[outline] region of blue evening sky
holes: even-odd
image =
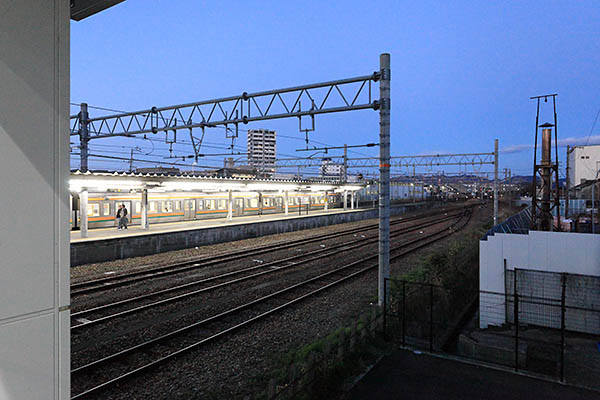
[[[176,104],[369,74],[379,68],[379,53],[390,52],[392,67],[392,155],[482,152],[492,152],[494,138],[500,139],[500,168],[511,167],[514,174],[530,174],[536,106],[529,96],[556,92],[560,144],[600,143],[600,123],[593,125],[600,108],[600,4],[597,0],[583,1],[308,1],[244,1],[210,2],[186,0],[129,0],[81,22],[71,22],[71,102],[129,111]],[[370,110],[318,116],[311,140],[332,145],[367,143],[378,141],[378,113]],[[136,157],[159,159],[168,154],[161,143],[128,139],[92,141],[92,152],[127,157],[132,146],[140,147]],[[252,123],[245,128],[275,128],[280,135],[302,138],[296,119]],[[205,152],[222,153],[228,142],[219,128],[209,133]],[[300,155],[294,150],[304,145],[302,140],[280,136],[277,149],[281,157]],[[91,162],[93,168],[127,168],[127,162]],[[223,165],[221,156],[203,160],[198,164]],[[176,144],[176,154],[191,154],[191,149]],[[245,135],[239,136],[236,149],[245,151]],[[541,120],[552,120],[550,102]],[[360,154],[377,155],[377,149],[359,149]],[[105,111],[91,109],[91,116],[107,115]],[[436,167],[428,172],[437,172],[446,168]]]

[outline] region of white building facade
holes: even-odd
[[[337,164],[333,162],[331,158],[323,158],[321,162],[320,173],[322,177],[331,177],[342,178],[344,174],[345,169],[343,164]]]
[[[592,180],[596,179],[596,174],[600,167],[600,145],[591,145],[587,146],[574,146],[569,154],[569,177],[570,187],[579,185],[586,180]]]

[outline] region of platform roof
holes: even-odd
[[[126,0],[70,0],[70,8],[71,20],[79,21],[113,6],[120,3]]]
[[[225,191],[230,190],[238,192],[277,191],[298,191],[311,192],[330,191],[341,192],[345,190],[352,191],[361,189],[364,185],[355,183],[328,182],[315,180],[256,179],[244,178],[230,178],[206,176],[180,175],[173,175],[149,173],[87,172],[76,171],[71,173],[69,184],[71,192],[78,192],[85,188],[89,190],[105,191],[110,189],[135,190],[146,188],[152,191]]]

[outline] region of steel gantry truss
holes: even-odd
[[[475,153],[430,155],[406,156],[392,156],[389,163],[391,168],[429,167],[440,166],[471,166],[494,165],[495,161],[495,152],[489,153]],[[297,167],[304,168],[321,166],[322,160],[325,158],[329,160],[333,163],[346,164],[348,168],[379,168],[379,157],[349,158],[345,159],[344,156],[323,156],[325,157],[302,158],[288,158],[276,160],[276,168],[293,167]]]
[[[188,130],[196,158],[202,155],[199,152],[206,128],[225,127],[226,138],[237,138],[239,125],[259,121],[297,117],[299,122],[299,130],[306,133],[315,129],[314,115],[366,109],[379,110],[381,101],[373,98],[373,84],[380,79],[381,72],[377,71],[370,75],[320,83],[252,93],[244,93],[234,96],[164,107],[153,107],[139,111],[92,118],[89,117],[87,104],[82,104],[80,113],[71,117],[70,134],[80,136],[81,158],[81,170],[87,170],[87,145],[90,140],[95,139],[146,134],[182,130]],[[192,130],[196,128],[202,129],[202,135],[200,139],[193,137]],[[302,126],[302,117],[309,117],[312,125],[307,128]]]
[[[154,107],[136,112],[120,113],[107,116],[90,118],[87,105],[82,103],[80,112],[76,115],[71,116],[70,134],[79,136],[80,141],[81,171],[87,172],[88,144],[90,140],[123,136],[127,137],[188,129],[196,157],[198,157],[205,129],[220,126],[225,128],[226,137],[237,138],[239,125],[259,121],[298,117],[299,131],[307,133],[315,129],[315,115],[367,109],[380,110],[380,132],[379,136],[380,156],[378,165],[380,174],[379,209],[379,304],[383,305],[384,295],[384,280],[389,277],[389,237],[390,199],[389,195],[390,151],[390,120],[391,110],[390,87],[391,75],[390,56],[387,52],[380,55],[380,69],[371,74],[359,77],[253,93],[244,93],[235,96],[165,107]],[[374,82],[379,82],[379,95],[377,99],[373,98],[373,86]],[[202,128],[202,136],[199,140],[193,136],[193,128]],[[311,126],[303,128],[301,117],[310,117]]]

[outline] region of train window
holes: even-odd
[[[177,201],[173,202],[175,203],[175,211],[180,211],[181,209],[181,201]]]
[[[110,203],[104,203],[103,206],[103,215],[110,215]]]
[[[88,217],[95,217],[100,215],[100,205],[96,203],[97,204],[88,204],[88,208],[87,213]]]
[[[258,207],[258,199],[256,198],[251,198],[253,199],[249,199],[249,203],[251,208],[255,208]]]
[[[265,198],[263,198],[263,206],[269,206],[269,199]]]
[[[135,210],[134,212],[138,214],[141,213],[141,202],[137,202],[136,200],[135,205]]]
[[[170,201],[163,201],[162,204],[162,212],[164,213],[168,213],[173,211],[172,206],[172,202]]]
[[[151,213],[156,213],[157,211],[157,202],[155,201],[150,201],[148,205],[148,212]]]
[[[204,208],[204,204],[203,200],[198,200],[198,210],[203,210]]]
[[[227,209],[226,200],[218,200],[218,208],[221,209]]]
[[[214,200],[205,200],[205,206],[207,210],[211,210],[214,209]]]

